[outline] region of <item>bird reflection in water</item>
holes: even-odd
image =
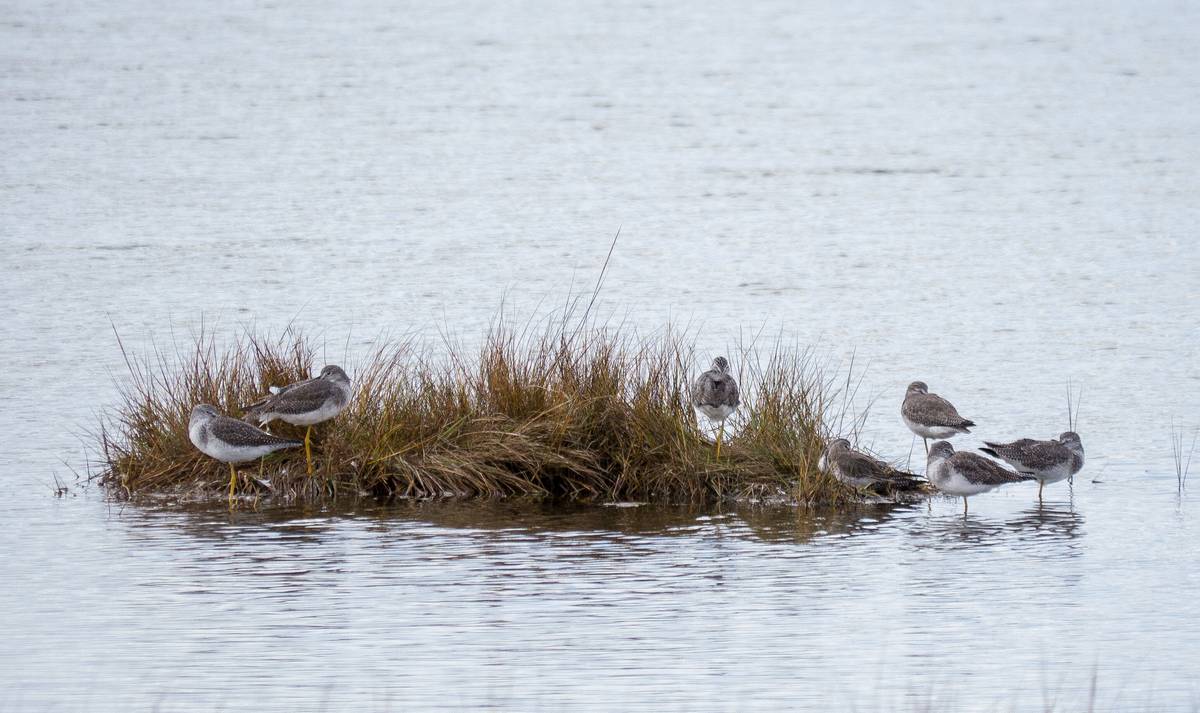
[[[1073,556],[1079,553],[1078,540],[1083,534],[1084,516],[1075,510],[1070,500],[1035,503],[1008,518],[1001,519],[974,513],[964,516],[960,512],[948,517],[929,516],[925,518],[927,526],[913,532],[925,545],[939,549],[955,549],[964,546],[992,547],[999,546],[1053,556],[1066,555]],[[1071,545],[1064,550],[1063,544]]]

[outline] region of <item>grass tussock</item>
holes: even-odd
[[[440,356],[404,343],[382,346],[356,364],[343,364],[354,382],[354,397],[344,413],[314,429],[315,477],[307,476],[303,448],[280,452],[261,462],[241,464],[239,494],[295,502],[315,502],[344,497],[494,497],[527,496],[595,501],[629,500],[690,502],[737,498],[786,498],[803,502],[834,503],[859,496],[816,468],[831,423],[844,421],[848,387],[827,378],[808,352],[777,346],[764,355],[752,349],[729,355],[742,387],[744,403],[728,427],[720,461],[714,458],[711,427],[690,406],[690,385],[714,355],[698,355],[685,338],[673,332],[638,338],[601,328],[569,329],[561,325],[534,334],[495,326],[476,352],[452,347]],[[229,469],[195,450],[187,436],[189,412],[196,403],[210,403],[226,414],[241,417],[240,408],[274,386],[309,377],[321,368],[313,341],[290,331],[275,340],[247,334],[226,349],[202,334],[183,355],[126,356],[129,377],[122,380],[122,400],[99,429],[103,485],[121,497],[152,493],[224,496]],[[276,421],[272,433],[301,438],[304,430]]]

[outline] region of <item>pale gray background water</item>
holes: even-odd
[[[1082,708],[1094,679],[1100,709],[1195,709],[1200,701],[1196,497],[1175,492],[1171,426],[1200,427],[1200,261],[1195,251],[1200,205],[1200,8],[1194,3],[889,3],[844,1],[824,3],[306,3],[8,3],[0,20],[0,299],[6,308],[0,351],[0,519],[0,710],[440,708],[697,710],[801,707],[980,709]],[[329,340],[331,360],[364,349],[381,334],[479,333],[506,295],[510,310],[540,315],[592,280],[618,225],[623,231],[603,295],[603,310],[642,328],[691,322],[704,352],[723,351],[757,329],[820,347],[833,363],[867,365],[862,396],[879,398],[863,435],[885,454],[904,457],[913,443],[895,415],[904,383],[922,377],[981,424],[978,437],[1050,436],[1065,428],[1067,379],[1084,386],[1081,427],[1090,462],[1073,487],[1053,486],[1042,509],[1028,485],[978,498],[965,522],[955,501],[834,516],[745,510],[723,517],[678,510],[527,511],[502,505],[255,516],[111,506],[96,492],[52,498],[53,475],[69,480],[87,455],[79,435],[116,396],[111,376],[121,365],[110,322],[135,352],[188,335],[204,317],[224,334],[297,322]]]

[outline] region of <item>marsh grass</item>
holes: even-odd
[[[1079,411],[1082,400],[1083,388],[1080,384],[1077,390],[1071,379],[1068,378],[1066,387],[1067,409],[1067,430],[1073,432],[1078,432]],[[1069,485],[1073,485],[1075,474],[1073,474],[1068,477],[1067,481]]]
[[[1186,482],[1190,471],[1190,465],[1200,433],[1200,428],[1194,429],[1189,446],[1185,447],[1187,442],[1185,428],[1172,424],[1171,436],[1172,440],[1172,449],[1177,480],[1177,490],[1182,493],[1186,486]]]
[[[307,477],[302,449],[280,452],[259,463],[242,464],[239,494],[288,502],[316,502],[367,495],[380,499],[456,496],[493,498],[519,496],[596,501],[698,502],[735,498],[778,498],[810,503],[836,503],[860,497],[816,468],[830,423],[845,430],[848,380],[833,379],[808,350],[788,348],[778,342],[764,352],[752,347],[728,355],[739,367],[744,400],[719,461],[715,459],[706,422],[698,421],[689,401],[689,386],[713,355],[698,356],[687,337],[670,329],[649,337],[563,320],[540,329],[493,326],[475,351],[447,344],[440,355],[409,342],[387,343],[348,367],[356,393],[344,413],[314,430],[315,476]],[[220,497],[228,481],[227,468],[195,450],[188,439],[187,424],[192,405],[206,402],[235,417],[268,387],[309,377],[323,365],[315,362],[317,344],[291,329],[275,339],[248,333],[222,349],[212,334],[202,334],[182,353],[125,354],[128,376],[121,379],[121,402],[106,416],[97,434],[102,454],[100,482],[120,498],[149,493]],[[270,429],[280,435],[300,437],[303,430],[276,422]]]
[[[1069,378],[1067,384],[1067,415],[1068,417],[1067,430],[1077,433],[1079,418],[1079,411],[1082,400],[1083,389],[1082,385],[1077,388]]]

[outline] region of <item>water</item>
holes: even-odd
[[[0,299],[7,306],[1,357],[0,541],[0,706],[20,710],[453,708],[686,710],[797,707],[919,710],[1084,708],[1094,687],[1099,710],[1197,708],[1195,497],[1176,491],[1171,431],[1200,427],[1200,261],[1193,246],[1200,215],[1200,46],[1193,40],[1200,9],[1190,3],[1080,4],[755,3],[750,8],[675,2],[518,6],[452,1],[426,6],[235,3],[187,8],[130,0],[98,6],[72,2],[10,5],[0,26],[0,237]],[[622,229],[599,309],[639,330],[688,323],[706,355],[779,334],[864,373],[860,406],[875,400],[863,435],[880,453],[905,458],[914,444],[895,414],[906,382],[922,378],[982,426],[960,448],[994,437],[1052,436],[1066,427],[1066,381],[1084,386],[1081,425],[1089,464],[1073,486],[1052,486],[1042,507],[1028,485],[975,498],[968,519],[954,500],[836,514],[748,508],[709,512],[656,508],[549,509],[505,504],[430,504],[387,510],[244,513],[117,505],[74,483],[98,409],[113,403],[121,362],[113,327],[134,353],[184,340],[204,323],[224,334],[296,324],[326,339],[324,359],[350,362],[384,335],[438,342],[444,329],[471,340],[497,313],[543,314],[592,282],[617,227]],[[56,476],[71,492],[54,498]]]

